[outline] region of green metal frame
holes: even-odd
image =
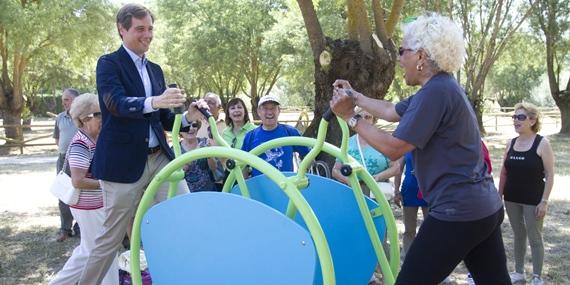
[[[352,168],[352,174],[348,177],[350,186],[352,189],[367,230],[369,235],[384,277],[385,284],[394,284],[399,270],[400,262],[400,256],[399,243],[395,219],[388,202],[374,179],[366,170],[363,166],[348,154],[347,149],[349,133],[347,123],[338,118],[342,130],[343,136],[340,148],[328,143],[324,142],[328,122],[322,120],[320,124],[317,139],[304,137],[285,137],[274,139],[259,146],[251,150],[250,153],[257,156],[270,149],[288,145],[313,147],[300,164],[297,175],[289,178],[300,190],[307,186],[306,170],[319,152],[323,151],[335,157],[340,159],[343,164],[349,164]],[[388,241],[390,242],[390,260],[388,261],[373,221],[371,217],[384,216],[386,224]],[[379,204],[379,208],[372,212],[368,209],[359,181],[359,177],[374,195],[376,200]],[[223,192],[229,192],[234,182],[234,174],[238,176],[238,184],[243,194],[243,190],[248,188],[239,184],[239,177],[243,177],[240,170],[231,172],[224,186]],[[295,204],[290,202],[287,208],[286,215],[292,219],[295,214]]]
[[[131,250],[131,264],[132,280],[134,285],[142,285],[140,271],[140,233],[142,221],[145,213],[151,206],[155,195],[162,183],[170,181],[168,198],[174,197],[178,182],[184,178],[182,167],[194,160],[212,157],[230,159],[236,161],[236,167],[230,170],[230,174],[223,188],[223,192],[229,192],[236,180],[243,196],[250,197],[242,172],[242,168],[248,165],[259,170],[278,185],[289,198],[286,215],[292,219],[298,211],[305,222],[314,241],[322,270],[323,284],[330,285],[336,284],[334,268],[330,251],[327,241],[321,226],[310,206],[299,191],[307,187],[309,182],[306,173],[311,164],[319,153],[323,151],[339,159],[352,167],[353,172],[348,178],[369,235],[384,277],[385,284],[394,284],[399,269],[400,261],[399,244],[395,219],[388,203],[373,177],[354,159],[347,154],[348,136],[349,132],[347,124],[343,120],[338,119],[343,134],[341,148],[335,146],[325,142],[328,125],[328,121],[322,120],[319,126],[318,134],[316,139],[297,136],[274,139],[255,148],[248,153],[243,151],[231,148],[219,134],[216,128],[215,120],[210,116],[208,120],[214,139],[220,146],[196,149],[181,155],[178,133],[180,128],[181,115],[177,113],[172,133],[173,145],[176,159],[172,161],[155,176],[145,192],[137,209],[132,231]],[[257,156],[267,150],[286,145],[292,145],[313,147],[300,163],[297,175],[287,178],[280,171]],[[390,242],[390,261],[388,261],[372,218],[384,215],[387,229],[387,235]],[[379,204],[379,208],[369,211],[359,183],[359,177],[374,195]]]

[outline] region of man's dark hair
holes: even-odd
[[[62,94],[67,92],[68,93],[74,97],[78,97],[80,95],[79,91],[73,88],[67,88],[63,90]]]
[[[121,26],[127,30],[129,30],[132,24],[132,18],[134,17],[138,19],[141,19],[149,15],[151,16],[152,22],[154,22],[154,17],[151,11],[147,8],[142,5],[134,3],[130,3],[125,5],[121,7],[117,14],[116,18],[117,30]],[[119,32],[120,37],[122,37]]]

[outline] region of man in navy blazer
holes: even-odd
[[[175,115],[169,108],[184,106],[185,98],[180,89],[166,87],[163,73],[160,66],[147,60],[146,55],[152,40],[154,18],[150,10],[140,4],[127,4],[120,9],[117,15],[117,28],[122,40],[123,44],[116,52],[102,56],[97,63],[96,76],[97,87],[102,115],[102,126],[92,164],[92,174],[100,180],[104,195],[105,218],[104,227],[97,238],[81,275],[80,284],[100,284],[116,254],[125,234],[130,227],[137,207],[144,191],[152,179],[174,156],[167,143],[164,131],[172,129]],[[191,104],[181,123],[186,126],[192,121],[200,118],[199,112],[195,109],[196,105],[207,108],[205,101]],[[159,192],[157,201],[166,197],[168,183],[164,183]],[[187,184],[182,180],[178,185],[178,193],[188,193]]]

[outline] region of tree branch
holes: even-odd
[[[386,26],[384,20],[384,10],[379,0],[372,0],[372,8],[375,25],[375,32],[378,36],[383,46],[386,46],[388,42],[388,36],[386,30]]]
[[[396,26],[399,20],[401,12],[404,6],[405,2],[405,0],[394,0],[392,4],[392,5],[389,17],[386,23],[386,31],[388,38],[392,38]]]
[[[356,24],[356,29],[358,33],[358,40],[360,44],[360,48],[367,54],[372,54],[371,36],[372,34],[369,21],[368,20],[368,15],[365,4],[363,0],[348,0],[347,4],[349,12],[349,22],[352,21]]]
[[[313,5],[312,0],[297,0],[299,6],[304,20],[305,26],[307,30],[308,36],[312,51],[314,60],[318,59],[321,53],[325,47],[325,40],[324,35]]]

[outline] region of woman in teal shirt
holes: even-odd
[[[357,134],[356,134],[349,138],[348,145],[348,154],[361,164],[366,167],[366,169],[373,177],[376,182],[388,182],[388,179],[396,175],[401,173],[398,162],[392,162],[385,156],[370,146],[366,140]],[[340,169],[343,164],[337,160],[333,169],[332,174],[335,179],[343,183],[348,184],[348,181],[346,177],[340,173]],[[361,115],[363,119],[373,124],[376,120],[371,114],[363,110],[356,112]],[[369,196],[370,190],[362,183],[362,189],[365,195]],[[381,189],[386,193],[392,194],[393,189]]]
[[[255,128],[256,126],[250,122],[249,115],[247,108],[243,100],[239,98],[232,98],[227,104],[225,112],[226,116],[226,123],[227,127],[223,131],[222,135],[224,139],[232,148],[241,149],[243,142],[246,133]]]

